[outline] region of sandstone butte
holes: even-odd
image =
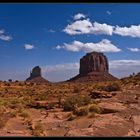
[[[71,82],[91,82],[95,81],[97,82],[108,81],[117,80],[117,78],[110,74],[109,71],[109,66],[107,57],[102,53],[98,52],[90,52],[92,53],[88,53],[80,59],[80,65],[79,74],[72,78],[66,81]]]
[[[49,81],[42,77],[41,70],[42,69],[38,66],[35,66],[30,73],[30,77],[26,79],[26,81],[33,82],[39,84],[43,83],[44,84],[49,83]]]
[[[112,81],[117,80],[117,78],[110,74],[109,71],[109,66],[107,57],[102,53],[100,52],[91,52],[89,53],[88,53],[80,59],[80,65],[79,74],[72,78],[66,81],[67,82],[97,82],[108,81]],[[36,83],[49,83],[49,81],[42,77],[41,72],[41,68],[39,66],[35,66],[30,73],[30,77],[25,80],[28,81]]]

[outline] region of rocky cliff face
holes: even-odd
[[[108,72],[108,61],[106,57],[103,53],[91,52],[93,53],[88,53],[83,57],[80,59],[80,74],[83,75],[87,74],[94,71],[95,72]]]
[[[30,77],[25,80],[28,81],[38,83],[48,83],[49,81],[43,78],[41,74],[41,68],[39,66],[35,66],[30,73]]]
[[[118,79],[110,74],[109,73],[109,66],[107,58],[103,53],[95,52],[90,52],[92,53],[88,53],[80,59],[80,66],[79,73],[78,75],[74,77],[67,81],[73,81],[84,82],[101,81],[105,81],[116,80]]]

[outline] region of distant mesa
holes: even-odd
[[[74,77],[67,81],[84,82],[96,81],[99,82],[104,81],[117,80],[117,78],[110,74],[109,73],[109,66],[107,58],[103,53],[97,52],[90,52],[92,53],[88,53],[80,59],[80,66],[79,73],[78,75]]]
[[[30,77],[25,80],[28,81],[40,84],[45,83],[49,83],[49,81],[42,77],[41,72],[41,68],[39,66],[35,66],[30,73]]]

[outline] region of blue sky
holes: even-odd
[[[134,72],[136,73],[140,71],[140,19],[139,15],[140,11],[140,4],[0,4],[0,66],[1,64],[0,73],[0,80],[6,80],[10,79],[17,80],[25,80],[29,75],[30,70],[35,66],[38,65],[42,68],[42,73],[45,78],[51,81],[59,81],[69,79],[79,73],[79,59],[88,52],[95,51],[103,52],[108,57],[110,68],[110,73],[120,78],[128,75]]]

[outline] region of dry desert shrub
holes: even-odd
[[[73,93],[79,93],[80,92],[80,88],[76,86],[75,86],[73,90]]]
[[[89,110],[88,106],[81,106],[83,107],[76,108],[73,112],[75,115],[80,116],[84,116],[88,115],[89,111]]]
[[[5,125],[7,121],[5,117],[4,117],[6,113],[5,112],[6,110],[4,106],[0,106],[0,128],[3,128]]]
[[[67,120],[67,121],[71,121],[75,119],[76,119],[76,115],[72,114]]]
[[[48,103],[48,105],[47,109],[54,109],[56,105],[57,104],[53,102],[49,102],[51,103]]]
[[[25,119],[23,120],[28,119],[26,120],[31,119],[31,117],[30,113],[24,110],[18,115],[24,118]]]
[[[28,128],[32,130],[32,121],[33,121],[30,117],[30,119],[25,120],[23,124],[28,126]]]
[[[94,113],[100,114],[102,111],[100,107],[96,104],[90,104],[83,106],[79,107],[75,106],[75,110],[74,108],[73,113],[74,114],[78,116],[85,116],[89,114],[89,112],[93,113],[96,114]]]
[[[104,91],[110,92],[115,91],[120,91],[121,89],[121,87],[119,83],[110,83],[106,85],[98,85],[97,89]]]
[[[8,107],[13,108],[13,109],[18,107],[19,103],[20,105],[20,100],[18,98],[14,97],[10,99],[9,100]]]
[[[90,112],[92,112],[100,114],[102,111],[100,107],[98,105],[94,104],[90,104],[88,105],[89,111]]]
[[[5,126],[6,122],[6,120],[4,120],[1,116],[0,118],[0,128],[3,128]]]
[[[65,101],[63,105],[64,112],[65,111],[73,111],[75,109],[75,105],[78,107],[83,106],[89,104],[90,104],[91,100],[92,99],[88,96],[75,95],[75,96],[68,97]]]
[[[32,130],[32,135],[37,136],[42,136],[43,132],[44,132],[43,127],[44,126],[40,123],[38,123],[34,126],[36,127]]]
[[[0,116],[2,116],[6,110],[4,106],[0,106]]]

